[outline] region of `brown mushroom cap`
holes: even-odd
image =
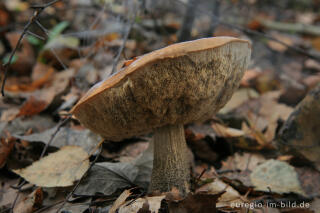
[[[175,124],[184,124],[209,118],[221,108],[230,98],[233,92],[237,88],[250,59],[251,46],[248,41],[230,37],[213,37],[175,44],[152,52],[141,57],[106,80],[93,86],[71,111],[82,124],[106,139],[115,141],[147,133],[158,127]]]

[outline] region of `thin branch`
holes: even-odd
[[[32,32],[28,30],[27,33],[28,34],[33,36],[41,40],[45,40],[45,38]]]
[[[62,0],[54,0],[45,4],[38,5],[34,5],[30,6],[30,8],[35,9],[42,9],[42,10],[53,5],[54,4]]]
[[[61,205],[57,210],[56,213],[59,213],[60,211],[68,201],[70,198],[74,193],[82,181],[85,176],[87,175],[94,165],[98,159],[100,155],[102,150],[102,146],[101,146],[98,153],[86,172],[80,179],[72,190],[65,199]]]
[[[123,42],[113,63],[112,71],[111,71],[110,75],[114,74],[116,72],[116,68],[119,61],[122,53],[124,49],[126,43],[131,30],[134,23],[134,19],[133,21],[131,21],[127,29],[123,39]]]
[[[67,117],[58,124],[57,127],[56,131],[51,135],[50,139],[46,144],[43,150],[42,151],[41,156],[40,154],[40,159],[44,156],[46,151],[51,144],[56,135],[59,131],[61,128],[62,127],[71,120],[71,117]]]
[[[41,13],[48,7],[62,0],[54,0],[46,4],[41,5],[31,6],[31,8],[33,8],[35,10],[32,16],[28,21],[23,30],[22,34],[21,34],[15,47],[11,53],[9,58],[8,62],[3,65],[4,71],[4,73],[1,88],[1,92],[2,96],[5,96],[4,90],[7,77],[8,73],[9,67],[16,52],[21,43],[23,38],[24,38],[25,34],[27,34],[31,25],[39,21],[37,21],[37,20]]]

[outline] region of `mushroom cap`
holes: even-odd
[[[71,112],[82,124],[94,132],[99,134],[106,139],[116,141],[150,132],[154,129],[165,125],[182,124],[206,120],[212,117],[231,98],[232,94],[237,88],[250,60],[251,46],[248,41],[230,37],[213,37],[174,44],[142,56],[109,78],[93,86],[87,93],[73,108]]]

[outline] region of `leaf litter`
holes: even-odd
[[[14,169],[32,183],[24,186],[14,210],[18,212],[33,212],[43,207],[42,212],[56,212],[70,189],[54,185],[74,185],[75,181],[81,179],[79,186],[73,194],[73,201],[65,204],[61,211],[76,212],[138,212],[207,212],[241,210],[230,207],[235,204],[255,202],[260,199],[265,203],[268,199],[298,201],[304,196],[312,207],[304,212],[317,212],[320,188],[317,130],[317,98],[307,93],[319,84],[320,67],[316,58],[311,59],[298,54],[289,45],[301,48],[309,54],[318,54],[319,35],[306,32],[275,30],[271,24],[277,21],[263,2],[252,1],[240,1],[253,11],[244,15],[248,20],[237,19],[241,26],[267,34],[284,43],[280,44],[273,40],[257,38],[218,23],[211,35],[231,35],[251,39],[253,48],[252,63],[241,81],[240,87],[229,102],[216,116],[205,123],[189,124],[185,132],[192,159],[192,193],[184,199],[175,194],[146,195],[152,169],[152,146],[144,152],[147,142],[136,139],[129,139],[117,143],[107,142],[102,147],[102,153],[87,175],[83,176],[94,156],[88,156],[101,138],[83,128],[75,119],[60,129],[49,146],[49,155],[38,161],[40,148],[47,144],[56,130],[56,123],[64,118],[79,98],[95,83],[110,76],[116,51],[123,43],[122,36],[128,10],[125,5],[111,0],[101,14],[97,12],[98,2],[93,9],[90,3],[82,2],[88,10],[80,14],[74,10],[66,10],[66,3],[58,2],[45,10],[51,15],[42,19],[38,22],[50,31],[48,42],[28,34],[13,59],[6,87],[7,98],[0,98],[0,111],[1,115],[0,130],[1,144],[0,149],[1,185],[0,208],[9,208],[15,198],[16,190],[9,185],[19,185],[17,177],[10,169]],[[135,57],[177,41],[183,14],[172,2],[169,8],[160,2],[153,5],[146,4],[146,13],[138,15],[125,47],[121,60],[126,67]],[[5,64],[10,52],[6,45],[13,48],[21,33],[7,23],[25,23],[30,12],[28,3],[6,0],[0,3],[1,27],[0,38],[0,54]],[[315,12],[304,13],[295,8],[288,7],[278,18],[281,25],[289,20],[317,26],[318,20]],[[207,36],[203,26],[208,26],[210,17],[201,12],[196,19],[191,35],[195,38]],[[43,202],[35,202],[35,195],[40,189],[32,185],[52,184],[50,188],[43,187]],[[223,8],[238,10],[239,1],[221,2]],[[86,159],[82,169],[78,174],[71,169],[80,166],[81,159]],[[234,15],[223,12],[218,19],[227,20]],[[101,15],[101,20],[96,22],[89,9]],[[114,10],[120,18],[112,20],[109,9]],[[200,5],[200,11],[211,6],[203,1]],[[264,207],[264,211],[286,211]],[[85,22],[88,26],[88,32],[82,33]],[[45,37],[45,32],[34,30],[35,33]],[[52,154],[52,146],[61,150]],[[64,157],[53,157],[62,152]],[[46,164],[47,158],[56,158]],[[7,45],[2,34],[10,41]],[[151,135],[147,135],[147,141],[151,141]],[[53,174],[57,168],[58,178]],[[79,6],[72,1],[70,6]],[[306,96],[307,101],[299,102]],[[60,164],[54,169],[54,163]],[[290,212],[299,211],[293,208]]]

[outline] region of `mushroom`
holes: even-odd
[[[207,120],[213,116],[220,108],[224,106],[237,88],[250,59],[251,46],[248,41],[230,37],[213,37],[174,44],[142,56],[109,78],[93,86],[87,93],[74,107],[71,112],[84,126],[108,140],[116,141],[148,133],[154,131],[154,162],[149,191],[167,192],[176,187],[183,196],[189,191],[190,169],[188,163],[188,157],[183,125],[188,123]]]

